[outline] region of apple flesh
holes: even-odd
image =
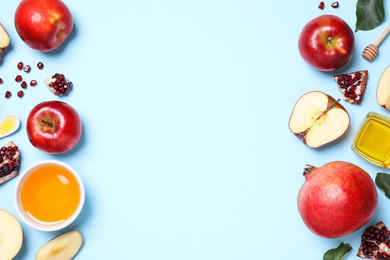
[[[332,97],[320,91],[313,91],[305,94],[299,98],[294,107],[289,120],[289,129],[308,146],[312,148],[317,148],[333,141],[339,138],[345,133],[349,126],[350,120],[349,115],[343,106],[340,104]]]
[[[20,37],[29,47],[44,52],[48,52],[57,48],[67,39],[73,28],[73,18],[67,6],[60,0],[22,0],[17,7],[14,18],[15,27]]]
[[[300,34],[298,42],[298,46],[301,57],[310,65],[314,68],[321,71],[333,71],[339,69],[347,64],[350,60],[354,51],[355,44],[353,31],[345,21],[338,17],[333,15],[321,15],[321,16],[314,18],[305,25]]]
[[[2,55],[5,51],[6,51],[10,43],[10,38],[7,32],[1,23],[0,24],[0,59]]]
[[[387,109],[388,110],[390,110],[390,64],[384,71],[381,76],[379,80],[377,88],[376,97],[378,104]]]
[[[73,258],[77,254],[81,247],[83,243],[83,239],[81,235],[77,230],[73,230],[62,234],[54,238],[41,247],[36,254],[35,260],[59,260],[57,259],[65,260],[69,260]]]
[[[76,110],[67,103],[59,101],[45,101],[35,106],[31,111],[27,119],[26,128],[28,137],[32,145],[40,150],[48,153],[57,154],[64,153],[72,149],[77,144],[80,139],[82,131],[82,125],[81,120]]]
[[[376,187],[369,174],[359,167],[351,163],[339,161],[332,161],[320,167],[309,166],[304,170],[305,181],[300,190],[297,199],[299,212],[306,226],[314,233],[320,236],[328,238],[336,238],[350,234],[362,227],[369,221],[375,212],[378,202],[378,197]]]
[[[0,259],[13,259],[17,255],[20,250],[22,246],[23,238],[23,234],[21,226],[18,220],[11,214],[8,211],[0,209],[0,253],[1,251]]]

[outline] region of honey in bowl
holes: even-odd
[[[76,178],[70,171],[58,165],[45,165],[35,169],[25,180],[21,188],[20,196],[22,208],[29,217],[36,222],[45,225],[55,225],[63,222],[70,218],[77,208],[80,201],[80,188]]]
[[[385,168],[390,168],[390,118],[384,116],[380,114],[373,112],[369,112],[361,124],[355,135],[354,141],[351,149],[363,158],[372,163],[378,166]]]

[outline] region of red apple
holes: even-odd
[[[334,161],[326,164],[321,167],[308,166],[304,171],[305,181],[299,192],[298,199],[298,210],[306,226],[314,233],[320,236],[328,238],[335,238],[347,235],[357,230],[366,224],[372,217],[376,209],[378,201],[378,197],[375,185],[369,174],[359,167],[351,163],[339,161]]]
[[[354,36],[353,32],[346,22],[337,16],[331,15],[323,15],[309,21],[303,28],[299,37],[298,46],[300,54],[305,61],[313,67],[321,71],[334,71],[346,65],[350,60],[354,51]]]
[[[61,0],[22,0],[16,10],[14,19],[16,30],[23,41],[30,47],[37,50],[45,52],[51,51],[59,47],[65,40],[71,32],[73,28],[73,21],[72,16],[67,6]]]
[[[72,149],[78,142],[81,136],[82,130],[82,125],[81,120],[76,110],[66,103],[59,101],[45,101],[35,106],[31,111],[27,119],[26,128],[28,137],[32,145],[42,151],[55,154],[64,153]]]

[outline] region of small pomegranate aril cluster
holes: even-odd
[[[382,221],[376,224],[376,225],[368,227],[362,235],[361,240],[361,244],[358,251],[357,256],[363,258],[383,260],[390,260],[390,232]]]
[[[360,104],[364,95],[367,83],[368,76],[368,72],[366,71],[359,71],[346,74],[337,75],[332,77],[336,80],[339,89],[344,95],[343,99],[351,103]]]
[[[8,144],[0,149],[0,184],[14,177],[18,174],[20,167],[20,152],[18,148],[13,142],[9,142]]]
[[[49,78],[45,80],[45,83],[52,92],[57,96],[62,96],[67,94],[71,89],[73,85],[70,81],[66,79],[64,75],[59,73],[56,73],[56,74],[51,77],[53,78]]]
[[[336,8],[338,8],[339,7],[339,3],[337,2],[333,2],[331,5],[331,7]],[[318,7],[318,8],[323,10],[325,6],[324,2],[320,2],[320,3]]]

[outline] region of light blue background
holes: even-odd
[[[377,172],[390,172],[372,165],[357,156],[350,148],[354,132],[369,110],[390,116],[390,112],[376,104],[376,88],[380,75],[390,63],[390,38],[383,42],[377,59],[370,63],[360,57],[364,47],[376,40],[389,23],[387,18],[380,27],[368,32],[359,31],[355,34],[356,48],[351,62],[338,72],[326,73],[314,70],[303,61],[298,53],[297,42],[300,31],[309,20],[323,14],[333,14],[341,17],[355,30],[355,1],[341,1],[338,9],[330,8],[332,1],[325,1],[325,10],[318,9],[319,1],[234,1],[208,0],[190,1],[168,0],[131,1],[115,0],[105,2],[66,0],[73,15],[75,27],[70,37],[60,49],[50,53],[42,53],[31,49],[22,42],[16,32],[13,19],[19,1],[5,1],[0,9],[0,21],[11,35],[11,47],[3,56],[0,66],[0,76],[5,81],[0,87],[0,118],[9,113],[17,113],[23,122],[18,132],[0,141],[1,146],[12,140],[19,146],[22,154],[22,170],[39,160],[56,159],[68,163],[80,173],[86,188],[85,207],[77,220],[65,230],[47,233],[34,230],[22,223],[24,238],[23,247],[15,259],[32,259],[39,248],[53,237],[68,230],[78,229],[84,237],[84,244],[76,259],[198,260],[233,259],[322,259],[323,253],[342,242],[351,244],[353,250],[345,259],[355,259],[363,229],[343,238],[329,239],[318,237],[307,229],[297,211],[296,198],[304,179],[302,172],[306,163],[320,166],[333,160],[344,160],[362,167],[374,178]],[[342,97],[331,75],[364,69],[369,71],[368,87],[362,103],[355,105],[342,101],[352,120],[346,134],[337,141],[317,150],[307,147],[288,130],[288,120],[295,101],[306,92],[320,90],[336,98]],[[62,155],[51,155],[38,151],[28,141],[25,124],[29,111],[37,104],[46,100],[62,100],[76,108],[83,120],[83,137],[74,150]],[[67,97],[55,97],[44,85],[43,80],[57,72],[64,73],[75,85]],[[19,61],[32,65],[33,71],[24,78],[38,80],[39,85],[26,90],[22,100],[15,95],[20,86],[13,80],[19,72],[16,67]],[[17,216],[12,199],[15,179],[0,186],[0,207]],[[381,220],[390,225],[390,202],[379,189],[379,206],[369,225]],[[6,90],[13,90],[13,95],[8,101],[3,95]],[[35,66],[40,60],[46,65],[40,72]]]

